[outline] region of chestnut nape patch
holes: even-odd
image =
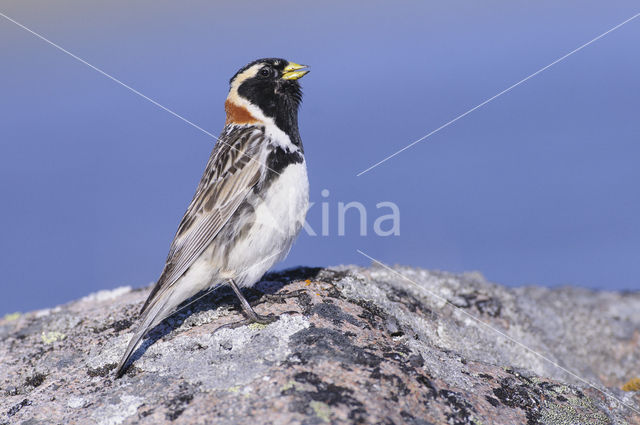
[[[238,105],[228,100],[225,102],[226,120],[225,124],[251,124],[259,122],[246,108]]]

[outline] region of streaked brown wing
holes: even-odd
[[[163,272],[146,301],[142,309],[143,313],[153,301],[157,294],[172,286],[188,269],[213,240],[252,189],[258,183],[263,165],[256,159],[265,133],[254,127],[236,127],[229,129],[223,134],[213,150],[204,173],[193,198],[179,226],[169,252]]]

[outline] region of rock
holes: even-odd
[[[138,311],[149,290],[124,288],[107,291],[52,309],[0,319],[0,423],[36,424],[69,423],[123,424],[192,423],[318,424],[335,423],[442,424],[640,424],[640,394],[621,391],[621,386],[640,373],[640,293],[597,292],[576,288],[508,288],[487,282],[477,274],[458,275],[401,267],[393,271],[383,268],[338,267],[333,269],[299,268],[267,275],[257,287],[246,292],[259,313],[278,313],[281,319],[271,324],[218,329],[242,318],[232,292],[224,288],[202,297],[157,327],[134,356],[134,362],[121,379],[114,379],[114,369],[135,327]]]

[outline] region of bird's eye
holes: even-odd
[[[259,71],[259,75],[263,77],[268,77],[271,75],[271,71],[270,68],[266,67],[264,68],[263,68]]]

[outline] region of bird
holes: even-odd
[[[250,62],[235,73],[229,83],[229,91],[225,102],[226,122],[213,148],[201,179],[175,234],[162,272],[142,307],[139,322],[116,370],[118,378],[123,375],[134,352],[147,333],[166,318],[175,313],[180,305],[198,293],[229,284],[239,300],[248,322],[271,323],[278,318],[256,314],[240,290],[255,285],[271,267],[286,256],[304,223],[309,204],[309,185],[304,151],[298,125],[298,112],[302,99],[302,90],[298,80],[309,72],[309,67],[279,58],[264,58]]]

